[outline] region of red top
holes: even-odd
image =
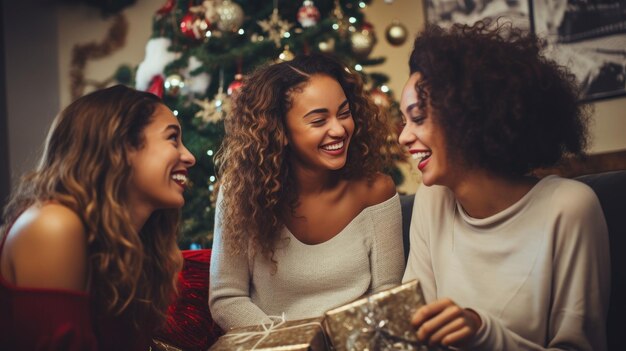
[[[62,350],[66,351],[83,350],[148,350],[150,346],[150,338],[138,334],[123,317],[97,316],[96,302],[92,302],[88,293],[68,290],[18,287],[6,281],[0,273],[0,350]],[[6,234],[0,244],[0,255],[7,236]]]

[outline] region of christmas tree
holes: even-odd
[[[138,89],[150,91],[160,96],[178,117],[183,129],[184,142],[197,159],[196,166],[190,169],[189,176],[191,184],[183,211],[182,237],[179,242],[182,249],[207,247],[211,245],[215,210],[213,192],[217,180],[213,156],[220,146],[224,131],[222,122],[230,108],[230,96],[242,85],[242,76],[268,61],[284,61],[292,59],[295,54],[320,51],[334,54],[354,71],[361,74],[375,103],[387,111],[398,111],[386,84],[388,78],[385,74],[365,73],[362,68],[382,63],[385,58],[369,58],[377,38],[372,27],[366,20],[362,11],[371,1],[365,0],[268,1],[240,0],[168,0],[154,15],[153,34],[146,47],[146,57],[136,71],[135,84]],[[397,170],[389,170],[397,183],[401,177]],[[395,143],[394,138],[390,135],[390,143]]]

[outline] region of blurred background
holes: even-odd
[[[397,125],[397,100],[409,72],[407,63],[413,39],[428,20],[448,21],[460,17],[474,19],[478,7],[483,15],[493,10],[496,15],[512,14],[515,21],[523,22],[529,11],[525,1],[371,0],[367,1],[349,0],[274,0],[57,0],[2,0],[0,11],[0,150],[0,205],[4,206],[10,190],[22,174],[34,167],[47,131],[54,116],[75,98],[95,89],[120,82],[162,95],[168,106],[178,113],[184,128],[185,142],[200,161],[193,176],[194,190],[186,209],[181,248],[210,246],[213,213],[209,194],[215,180],[211,157],[218,148],[222,133],[221,119],[228,109],[231,90],[237,90],[240,73],[244,76],[257,65],[267,61],[288,60],[290,55],[310,51],[334,52],[353,70],[362,74],[372,98],[390,114],[390,123]],[[618,95],[586,102],[594,106],[590,153],[596,160],[609,160],[611,169],[626,166],[626,97]],[[398,157],[397,169],[393,170],[400,193],[413,193],[420,182],[416,166]],[[603,162],[595,170],[606,170]]]

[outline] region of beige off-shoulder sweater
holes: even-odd
[[[319,316],[326,311],[361,297],[366,294],[382,290],[400,284],[404,267],[400,200],[397,193],[391,198],[379,204],[365,208],[340,232],[330,240],[316,245],[308,245],[301,242],[285,228],[281,231],[282,245],[276,249],[277,271],[272,275],[272,264],[258,254],[251,260],[244,255],[234,257],[224,252],[224,240],[220,228],[220,208],[218,200],[210,274],[209,305],[214,320],[224,329],[261,323],[269,315],[285,315],[287,321]]]

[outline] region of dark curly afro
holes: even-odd
[[[589,107],[579,103],[579,91],[574,77],[567,69],[544,57],[540,52],[543,44],[536,36],[524,33],[506,24],[479,22],[472,26],[456,25],[447,30],[430,24],[416,39],[409,63],[412,74],[419,71],[422,76],[416,87],[421,102],[429,102],[436,120],[443,128],[448,149],[454,151],[455,159],[460,160],[470,167],[477,167],[508,176],[524,175],[537,168],[554,166],[566,155],[582,155],[587,143],[587,124],[589,116]]]

